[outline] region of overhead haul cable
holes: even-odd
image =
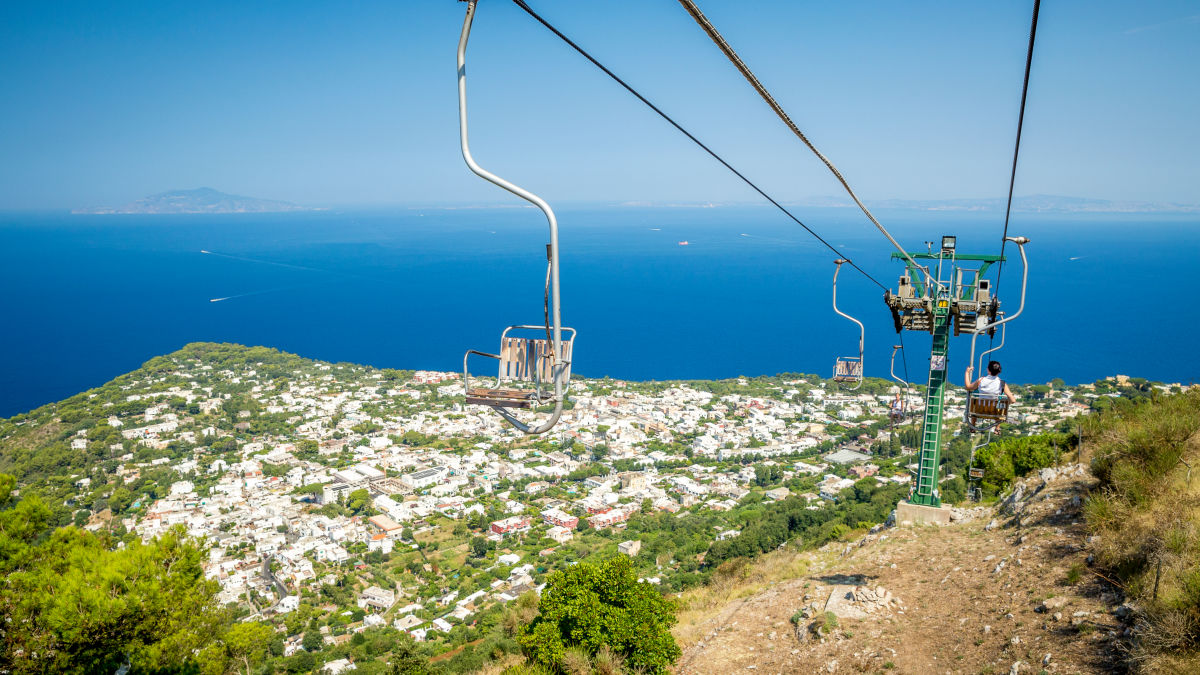
[[[1033,56],[1040,5],[1040,0],[1034,0],[1033,8],[1024,73],[1019,111],[1017,130],[1011,169],[1000,255],[1000,260],[998,266],[995,293],[998,297],[1000,280],[1003,269],[1005,245],[1008,237],[1007,233],[1009,224],[1022,131],[1023,125],[1032,60]]]
[[[832,173],[864,214],[904,257],[916,268],[925,269],[914,261],[900,244],[874,216],[853,190],[836,166],[822,153],[814,145],[792,120],[770,93],[763,85],[692,0],[680,0],[681,4],[782,121],[825,165]]]
[[[513,0],[513,2],[564,42],[616,82],[734,174],[759,194],[841,258],[845,255],[795,216],[786,208],[663,111],[538,14],[523,0]],[[846,262],[882,289],[888,288],[848,258]]]

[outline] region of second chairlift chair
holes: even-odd
[[[833,308],[837,314],[856,323],[860,329],[860,337],[858,345],[858,357],[838,357],[835,362],[835,366],[832,380],[836,382],[854,384],[847,389],[856,390],[861,387],[863,374],[863,353],[865,337],[865,328],[862,322],[841,311],[837,305],[837,280],[841,265],[849,261],[845,259],[836,259],[835,264],[835,272],[833,280]]]
[[[467,404],[491,407],[514,427],[527,434],[541,434],[552,428],[560,418],[569,385],[574,329],[562,326],[560,309],[558,223],[551,207],[540,197],[480,167],[471,155],[468,142],[465,75],[465,53],[476,7],[476,0],[469,0],[457,51],[460,136],[463,157],[473,173],[533,204],[542,211],[548,221],[550,242],[546,245],[547,267],[544,301],[544,325],[512,325],[503,330],[498,354],[469,350],[464,357],[463,381]],[[499,364],[495,387],[472,386],[468,370],[468,359],[473,354],[497,360]],[[539,424],[528,423],[519,419],[510,409],[527,409],[553,404],[553,409],[548,418]],[[530,337],[530,331],[544,331],[545,338]],[[563,332],[570,333],[564,340]],[[509,334],[516,332],[526,336]]]

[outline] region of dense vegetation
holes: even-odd
[[[714,542],[705,559],[706,567],[715,567],[732,557],[753,556],[773,550],[785,542],[798,537],[804,546],[819,546],[838,538],[857,528],[870,526],[884,521],[899,499],[907,494],[908,485],[893,485],[879,486],[874,478],[864,478],[842,493],[833,507],[814,510],[809,509],[805,500],[794,497],[766,506],[758,517],[737,536],[727,540]]]
[[[16,499],[12,493],[15,478],[0,473],[0,622],[4,627],[0,651],[0,671],[15,673],[52,672],[113,672],[126,663],[136,672],[182,672],[186,669],[214,675],[248,668],[264,659],[274,631],[260,623],[232,623],[233,617],[215,603],[216,582],[203,579],[203,553],[196,545],[174,532],[145,544],[135,540],[115,549],[107,539],[70,527],[54,529],[50,511],[38,496]]]
[[[1117,401],[1105,412],[1087,419],[1085,428],[1086,448],[1093,453],[1092,468],[1102,487],[1089,498],[1086,507],[1088,526],[1097,535],[1091,546],[1106,577],[1121,585],[1128,599],[1138,607],[1138,630],[1131,663],[1147,672],[1177,673],[1200,672],[1200,476],[1191,476],[1200,459],[1200,391],[1193,390],[1179,395],[1149,399],[1139,402]]]
[[[976,454],[976,466],[984,470],[984,477],[980,482],[985,497],[995,496],[1005,491],[1015,479],[1042,468],[1055,465],[1063,452],[1068,450],[1078,441],[1074,435],[1057,433],[1023,437],[1007,437],[999,439],[979,449]]]

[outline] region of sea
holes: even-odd
[[[538,210],[522,207],[318,211],[274,214],[184,215],[78,215],[63,213],[0,213],[0,285],[5,329],[0,330],[0,416],[10,416],[81,392],[195,340],[264,345],[316,359],[407,369],[460,370],[466,349],[495,350],[505,325],[542,322],[547,226]],[[560,208],[562,317],[576,331],[574,373],[635,380],[708,379],[796,372],[830,375],[837,356],[858,355],[858,327],[832,311],[833,252],[775,210],[758,206],[678,207],[575,205]],[[1118,373],[1183,384],[1199,381],[1197,287],[1200,217],[1186,214],[1014,214],[1008,233],[1030,237],[1027,302],[996,355],[1012,383],[1089,382]],[[955,234],[960,253],[998,253],[1004,216],[993,212],[896,210],[876,214],[910,251]],[[882,284],[894,286],[903,268],[886,239],[856,210],[836,208],[796,208],[793,212]],[[869,376],[889,377],[897,336],[880,287],[847,265],[838,281],[839,307],[865,323],[865,371]],[[894,365],[897,376],[924,383],[929,365],[929,335],[907,331]],[[1022,267],[1012,244],[996,286],[1006,311],[1016,312]],[[949,365],[957,380],[970,355],[970,337],[957,337],[951,343]]]

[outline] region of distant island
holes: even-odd
[[[215,214],[292,212],[318,210],[288,202],[227,194],[211,188],[199,188],[191,190],[174,190],[153,195],[119,207],[97,207],[72,210],[76,214]]]

